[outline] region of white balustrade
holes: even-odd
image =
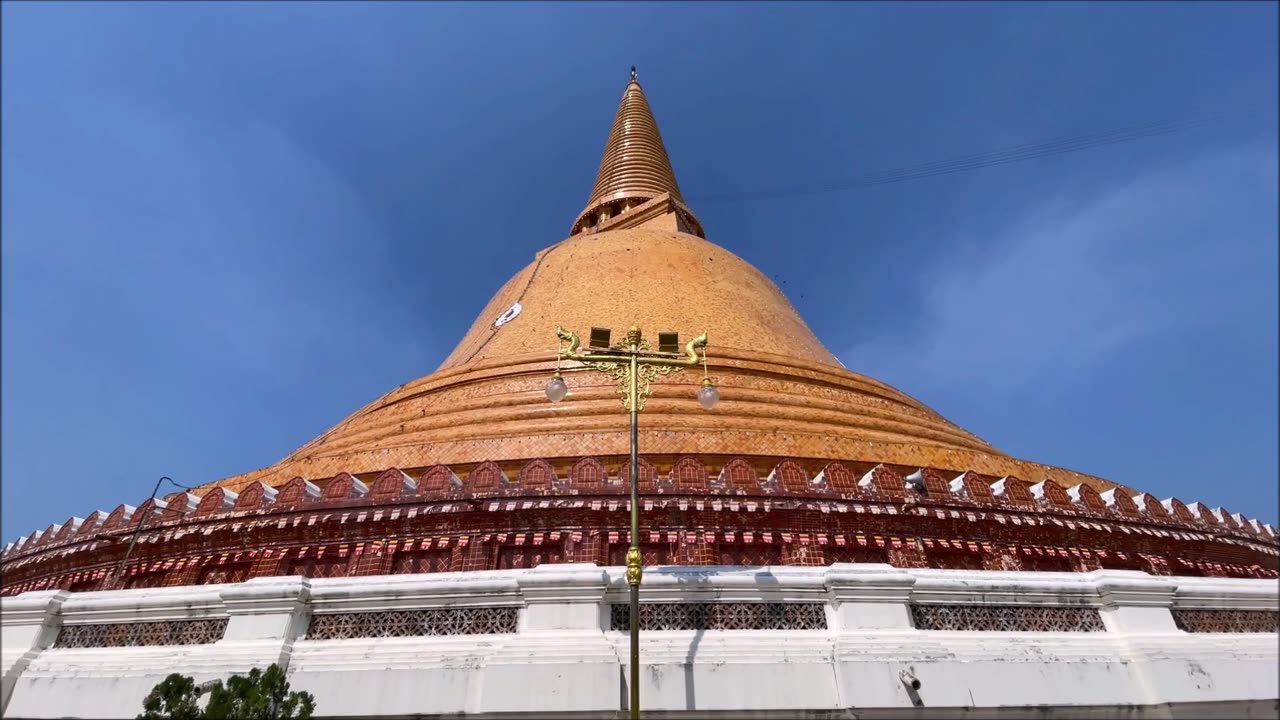
[[[1158,716],[1171,706],[1221,712],[1274,714],[1277,703],[1279,593],[1275,581],[1151,576],[1141,572],[1104,570],[1084,574],[902,569],[885,565],[839,564],[828,567],[667,567],[647,569],[642,590],[642,703],[645,710],[729,717],[757,710],[771,717],[936,716],[976,707],[982,715],[1036,705],[1038,716],[1126,713],[1126,717]],[[314,694],[319,717],[398,717],[472,713],[485,718],[532,711],[562,717],[613,717],[625,707],[628,648],[625,571],[588,564],[563,564],[520,570],[318,579],[274,576],[236,584],[80,593],[36,592],[0,599],[4,718],[134,717],[149,689],[173,671],[203,681],[278,662],[287,669],[293,688]]]

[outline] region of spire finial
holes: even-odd
[[[642,89],[636,78],[636,67],[631,66],[631,81],[626,85],[606,143],[594,184],[585,208],[574,221],[569,234],[576,234],[626,212],[664,194],[669,194],[673,202],[682,203],[680,192],[656,123]],[[681,212],[693,217],[685,207]],[[693,234],[702,235],[700,228]]]

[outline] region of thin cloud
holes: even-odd
[[[56,458],[91,457],[97,471],[65,478],[57,496],[24,496],[5,486],[5,523],[37,506],[49,522],[136,499],[153,476],[164,472],[185,484],[207,482],[272,463],[369,399],[433,369],[440,355],[433,329],[385,281],[402,238],[366,202],[348,170],[328,163],[250,108],[226,104],[215,119],[157,99],[68,93],[27,105],[6,102],[4,172],[24,181],[4,184],[4,374],[6,382],[3,473],[7,477],[33,477]]]
[[[1031,383],[1076,384],[1119,353],[1141,351],[1147,340],[1195,333],[1208,325],[1236,322],[1234,310],[1240,303],[1232,278],[1265,259],[1259,251],[1274,245],[1277,158],[1274,149],[1242,148],[1206,152],[1175,168],[1146,172],[1109,187],[1057,195],[1032,208],[993,242],[983,243],[960,232],[945,245],[956,249],[942,256],[910,285],[923,294],[922,311],[905,342],[872,338],[842,354],[851,366],[914,392],[965,385],[990,393],[1013,393]]]

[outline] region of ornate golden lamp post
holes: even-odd
[[[630,413],[630,542],[626,558],[626,576],[630,590],[630,718],[639,719],[639,590],[642,574],[642,559],[639,547],[638,458],[638,414],[649,394],[651,382],[659,376],[702,364],[705,375],[696,397],[703,407],[710,410],[718,403],[719,394],[707,375],[706,347],[708,339],[706,332],[686,344],[684,354],[678,353],[678,341],[675,333],[659,333],[659,351],[653,352],[637,327],[633,326],[628,330],[624,345],[608,346],[609,331],[593,328],[588,352],[579,352],[580,340],[576,334],[557,326],[556,335],[569,346],[558,349],[556,373],[546,386],[546,394],[551,403],[558,403],[568,394],[568,388],[560,374],[559,363],[561,359],[574,360],[607,373],[615,378],[623,406]]]

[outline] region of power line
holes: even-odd
[[[935,161],[828,182],[773,190],[732,192],[698,196],[687,199],[701,203],[732,200],[771,199],[828,193],[838,191],[914,180],[1060,155],[1113,144],[1133,141],[1202,127],[1215,120],[1216,115],[1202,118],[1151,123],[1110,130],[1063,137],[1042,142],[1017,145],[1002,149]]]

